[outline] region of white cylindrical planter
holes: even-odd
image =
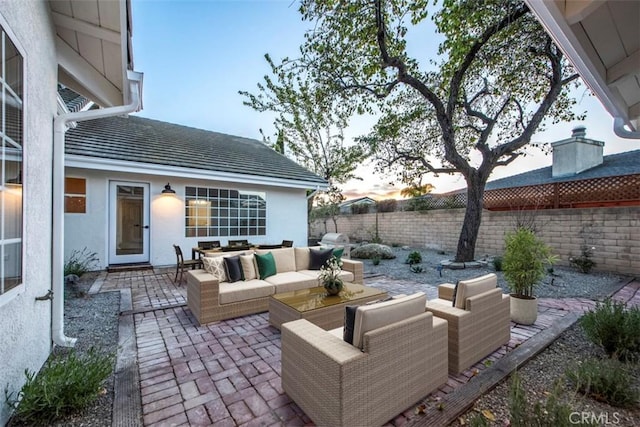
[[[531,298],[529,299],[516,297],[512,294],[510,297],[510,310],[511,320],[518,324],[527,325],[533,324],[537,318],[537,298]]]

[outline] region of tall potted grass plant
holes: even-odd
[[[505,251],[503,256],[502,265],[504,276],[511,291],[511,319],[517,323],[527,325],[533,324],[537,318],[537,300],[534,294],[534,289],[540,282],[545,274],[547,266],[555,262],[555,258],[551,253],[550,248],[529,229],[519,228],[514,232],[508,233],[505,238]]]

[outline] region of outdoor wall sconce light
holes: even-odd
[[[161,194],[173,194],[177,193],[171,188],[170,183],[167,183],[164,187],[164,188],[161,192]]]

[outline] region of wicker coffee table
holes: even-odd
[[[380,299],[384,299],[388,294],[384,291],[374,288],[351,283],[345,283],[344,288],[339,295],[329,297],[323,287],[317,287],[272,295],[269,300],[269,318],[270,324],[279,329],[282,323],[304,318],[326,330],[343,326],[345,306],[350,305],[360,305]]]

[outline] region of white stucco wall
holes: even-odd
[[[7,387],[9,392],[19,391],[25,380],[24,370],[38,371],[48,356],[51,348],[51,301],[35,302],[35,297],[44,295],[51,286],[51,232],[52,192],[51,184],[52,158],[52,123],[56,108],[56,97],[57,67],[52,27],[47,2],[17,0],[0,2],[0,23],[15,43],[21,47],[25,56],[24,137],[23,193],[24,197],[23,254],[23,291],[17,295],[0,295],[0,389]],[[10,413],[3,400],[0,409],[0,425],[5,425]]]
[[[98,269],[107,268],[109,249],[109,180],[126,181],[150,184],[150,263],[155,266],[175,265],[175,255],[172,244],[180,244],[186,258],[190,258],[192,247],[197,246],[198,240],[220,240],[222,244],[226,244],[229,237],[185,237],[185,186],[195,186],[265,192],[267,201],[267,236],[237,236],[241,239],[245,238],[254,243],[280,243],[283,239],[292,240],[297,247],[307,245],[307,207],[305,190],[260,185],[236,184],[229,182],[197,180],[164,176],[142,175],[120,172],[111,172],[74,168],[66,168],[66,176],[87,179],[87,214],[65,214],[65,259],[69,256],[73,250],[81,250],[86,247],[100,258]],[[169,181],[176,194],[171,196],[161,195],[162,190]]]

